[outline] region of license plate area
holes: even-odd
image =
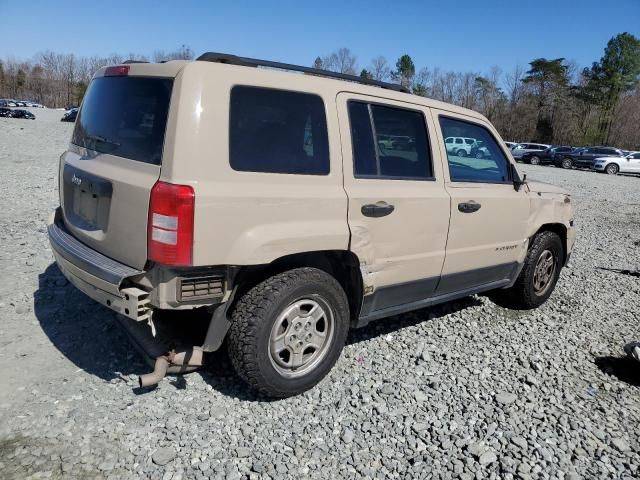
[[[73,204],[73,213],[81,218],[85,222],[97,228],[98,218],[98,199],[96,194],[87,191],[79,187],[74,187]]]
[[[109,209],[112,193],[112,185],[110,181],[86,172],[67,164],[63,169],[64,211],[66,220],[78,228],[90,232],[99,232],[106,233],[108,225]]]

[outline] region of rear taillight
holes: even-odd
[[[117,65],[115,66],[110,66],[105,69],[104,76],[127,76],[130,68],[129,65]]]
[[[192,186],[178,185],[158,181],[151,190],[148,224],[148,256],[150,260],[166,265],[183,266],[188,266],[192,264],[195,195]]]

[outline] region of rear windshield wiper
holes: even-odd
[[[121,144],[110,140],[105,137],[98,135],[86,134],[85,137],[91,140],[96,141],[114,146],[115,147],[119,147]]]

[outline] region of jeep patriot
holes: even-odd
[[[536,308],[549,298],[573,248],[575,233],[571,196],[555,186],[526,181],[517,171],[511,154],[490,122],[477,112],[403,92],[400,86],[292,65],[207,52],[195,61],[171,61],[159,64],[133,62],[101,68],[91,81],[79,112],[69,146],[59,159],[60,207],[51,215],[48,232],[56,262],[67,279],[89,297],[121,314],[118,318],[132,330],[146,332],[135,340],[156,366],[153,373],[140,377],[141,386],[156,384],[167,372],[187,371],[203,364],[203,353],[218,350],[225,341],[234,368],[247,383],[267,396],[286,397],[310,389],[328,373],[341,353],[349,330],[379,319],[485,291],[500,304],[522,309]],[[163,310],[207,309],[210,321],[202,342],[185,349],[169,343],[158,350],[154,315]],[[449,137],[474,139],[486,148],[483,158],[472,158],[445,147]]]

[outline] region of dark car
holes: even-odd
[[[539,152],[533,151],[527,152],[521,157],[524,162],[534,165],[550,164],[554,163],[556,157],[560,158],[564,158],[564,155],[571,152],[575,149],[570,146],[551,146]]]
[[[62,116],[61,121],[66,122],[75,122],[78,112],[78,108],[74,108],[64,113],[63,118]]]
[[[0,107],[0,117],[11,117],[13,112],[12,109],[4,107]]]
[[[34,119],[36,118],[34,114],[26,110],[20,109],[13,109],[11,117],[14,118]]]
[[[563,157],[554,159],[554,164],[563,168],[571,168],[575,167],[582,168],[591,168],[596,158],[609,156],[614,157],[622,157],[623,155],[621,150],[612,147],[595,146],[591,147],[586,147],[563,155]]]

